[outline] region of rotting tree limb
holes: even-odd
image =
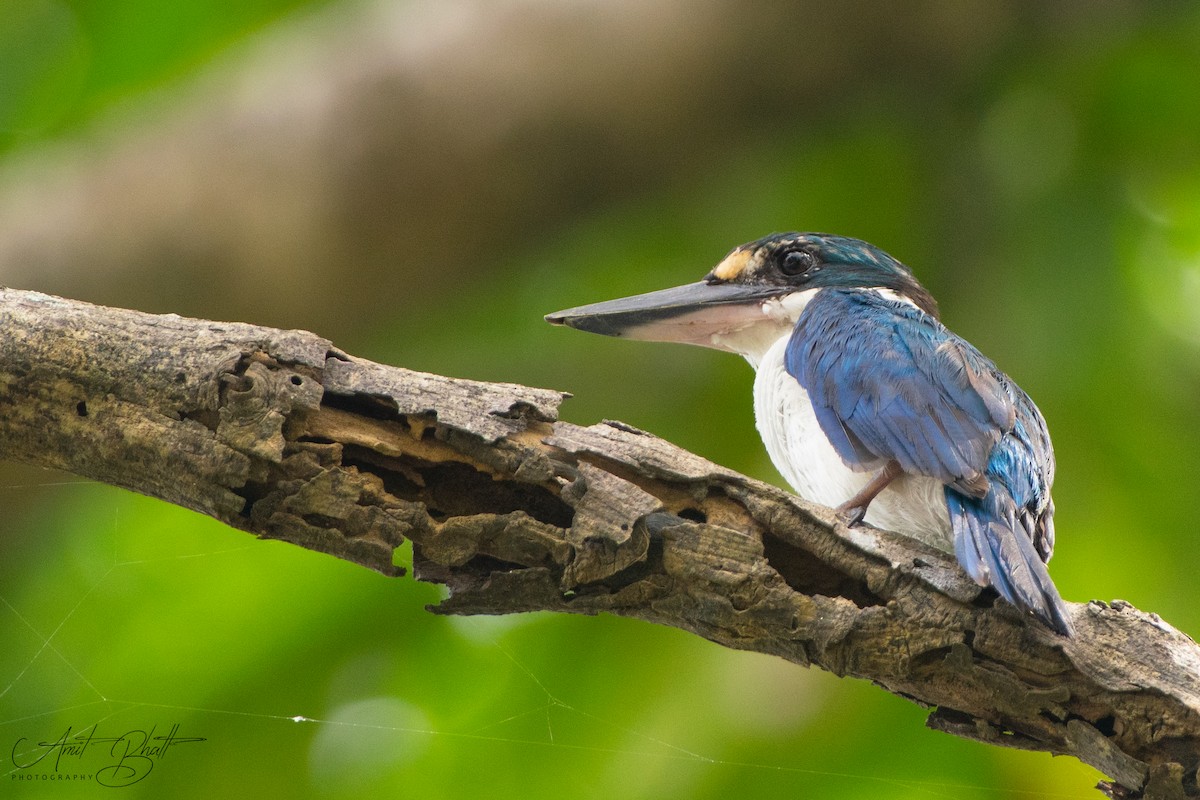
[[[1112,777],[1103,787],[1111,796],[1169,798],[1200,795],[1200,647],[1156,617],[1119,602],[1071,606],[1078,636],[1069,642],[1021,616],[969,581],[950,557],[906,538],[865,527],[846,530],[831,513],[617,422],[583,428],[556,419],[561,392],[432,376],[355,359],[313,334],[104,308],[23,291],[1,290],[0,300],[0,456],[67,471],[167,500],[265,538],[281,539],[396,576],[393,550],[410,538],[418,579],[447,584],[451,595],[434,611],[451,614],[498,614],[531,610],[619,614],[682,628],[729,647],[762,652],[869,681],[931,709],[930,727],[993,744],[1072,755]]]

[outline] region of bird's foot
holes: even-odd
[[[898,462],[891,460],[856,494],[835,509],[840,519],[849,527],[854,527],[862,523],[869,506],[876,496],[886,488],[901,472]]]
[[[862,523],[867,511],[867,504],[856,504],[852,500],[838,506],[835,511],[839,519],[848,527],[854,527]]]

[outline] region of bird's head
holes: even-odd
[[[905,265],[869,243],[857,239],[818,233],[774,234],[734,248],[702,281],[664,290],[565,310],[548,315],[546,321],[600,334],[655,341],[683,342],[738,352],[757,362],[756,356],[793,325],[812,292],[823,288],[875,288],[891,290],[936,318],[937,304]]]

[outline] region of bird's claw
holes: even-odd
[[[866,505],[854,505],[844,504],[836,507],[836,512],[840,520],[848,527],[854,527],[863,522],[867,509]]]

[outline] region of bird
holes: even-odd
[[[863,240],[826,233],[775,233],[734,248],[699,282],[547,314],[547,322],[598,334],[640,340],[692,344],[742,355],[755,370],[753,390],[756,426],[774,465],[800,497],[835,509],[846,525],[868,524],[915,538],[952,554],[976,584],[994,589],[1001,598],[1062,636],[1074,635],[1070,614],[1046,568],[1054,547],[1052,486],[1056,465],[1046,422],[1031,398],[977,348],[942,325],[937,303],[905,264]]]

